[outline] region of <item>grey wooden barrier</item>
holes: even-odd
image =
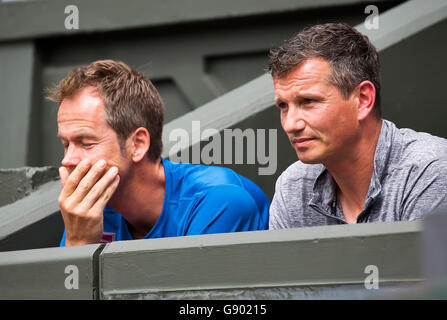
[[[6,252],[0,253],[0,299],[94,299],[98,297],[98,275],[97,277],[98,268],[97,255],[102,245],[90,245],[66,248],[53,248]]]
[[[333,226],[209,235],[136,241],[108,244],[100,256],[100,286],[102,299],[223,299],[273,299],[338,298],[375,298],[377,293],[364,288],[369,268],[378,268],[381,289],[380,295],[387,298],[388,288],[404,287],[422,281],[420,265],[420,226],[417,222],[391,223]]]
[[[293,229],[206,235],[116,242],[104,245],[94,245],[66,248],[35,249],[0,253],[0,298],[63,299],[238,299],[316,299],[323,298],[338,299],[342,298],[359,299],[389,298],[400,297],[411,292],[412,288],[421,284],[423,277],[421,269],[421,222],[396,222],[369,224],[329,226]],[[368,277],[373,267],[377,269],[378,290],[368,288]],[[76,266],[79,272],[79,284],[76,290],[72,270],[66,266]]]

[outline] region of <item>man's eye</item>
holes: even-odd
[[[287,104],[283,102],[280,102],[275,105],[280,109],[283,109],[287,107]]]
[[[91,143],[84,143],[83,142],[82,147],[87,148],[89,148],[93,146],[95,144]]]
[[[303,99],[303,104],[309,104],[315,101],[314,99]]]

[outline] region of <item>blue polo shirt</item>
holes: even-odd
[[[218,233],[260,230],[268,230],[268,221],[270,201],[259,187],[253,182],[229,169],[222,167],[177,163],[162,159],[165,175],[165,194],[162,212],[156,223],[144,238],[155,238]],[[124,240],[134,240],[133,236],[129,230],[127,221],[118,212],[107,206],[104,210],[104,239],[111,238],[115,241]],[[60,245],[65,246],[65,231]]]

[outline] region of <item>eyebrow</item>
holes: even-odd
[[[96,139],[97,137],[91,134],[80,133],[82,134],[75,135],[73,139],[74,140],[93,139]],[[58,132],[57,137],[59,140],[63,140],[64,138],[65,137],[61,136]]]
[[[316,93],[304,93],[302,94],[297,94],[292,97],[292,101],[308,99],[320,100],[324,99],[323,97]],[[281,98],[277,97],[275,97],[274,101],[275,105],[277,105],[281,102],[283,102],[283,100]]]

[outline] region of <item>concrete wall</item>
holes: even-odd
[[[56,167],[40,167],[36,168],[32,167],[21,167],[23,168],[9,169],[0,169],[0,207],[13,203],[29,195],[40,186],[50,181],[59,179],[58,171]]]
[[[43,184],[34,190],[27,190],[30,194],[12,203],[6,204],[0,207],[0,251],[20,250],[37,248],[56,247],[58,246],[62,236],[64,228],[62,218],[57,200],[61,189],[60,181],[50,181]]]

